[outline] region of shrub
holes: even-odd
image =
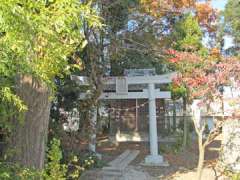
[[[46,179],[51,180],[64,180],[66,179],[66,175],[67,171],[66,165],[62,164],[61,163],[62,156],[62,152],[60,148],[60,140],[53,138],[53,139],[50,144],[50,149],[49,149],[47,157],[48,157],[48,162],[46,166],[44,175]]]
[[[238,174],[233,174],[231,178],[233,179],[231,180],[240,180],[240,173],[236,173]]]
[[[18,165],[10,163],[2,162],[0,162],[0,179],[3,180],[30,180],[41,179],[41,178],[43,174],[42,172],[32,169],[27,168],[23,168]]]
[[[69,159],[68,162],[68,178],[72,179],[76,179],[80,177],[83,172],[88,169],[94,168],[98,168],[103,167],[104,163],[94,154],[90,153],[92,154],[87,154],[81,159],[76,155],[72,154]]]
[[[79,179],[82,173],[87,169],[94,168],[98,168],[103,166],[103,162],[94,154],[87,154],[81,159],[77,156],[73,154],[69,156],[69,157],[65,162],[65,164],[61,162],[63,158],[62,152],[60,146],[60,140],[54,138],[50,143],[50,147],[47,153],[48,162],[45,167],[44,171],[39,171],[32,169],[20,167],[19,165],[11,163],[4,162],[0,162],[0,180],[56,180],[74,180]]]

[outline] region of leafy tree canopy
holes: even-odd
[[[225,13],[224,12],[225,17],[225,21],[229,23],[231,30],[231,31],[238,42],[239,40],[240,42],[240,31],[239,33],[240,25],[240,21],[239,23],[240,17],[240,10],[239,12],[240,5],[239,1],[233,0],[229,0],[226,6]]]
[[[190,14],[186,14],[180,21],[178,21],[174,27],[174,30],[171,36],[172,36],[175,41],[173,48],[177,50],[188,51],[197,51],[201,49],[202,47],[202,41],[201,43],[202,37],[203,35],[197,19]]]
[[[60,76],[69,70],[68,61],[68,57],[77,49],[81,49],[86,43],[84,36],[81,30],[84,22],[89,23],[91,27],[100,25],[99,19],[95,16],[90,4],[84,4],[77,0],[63,0],[49,1],[41,0],[35,1],[31,0],[27,1],[11,0],[6,0],[1,2],[0,11],[0,95],[0,116],[5,117],[17,110],[21,111],[26,110],[26,108],[14,92],[17,87],[15,87],[16,78],[20,75],[30,75],[39,81],[44,83],[53,89],[54,85],[53,80],[55,76]]]
[[[240,30],[239,32],[240,26],[240,2],[237,0],[229,0],[226,6],[224,13],[225,22],[227,26],[226,25],[226,29],[234,38],[235,43],[239,46],[240,42]]]

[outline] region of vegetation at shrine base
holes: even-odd
[[[240,0],[223,0],[226,4],[222,11],[213,7],[217,3],[213,0],[86,0],[0,0],[0,180],[27,180],[44,179],[48,180],[87,179],[95,179],[109,170],[116,171],[115,166],[121,166],[121,177],[162,177],[166,179],[176,179],[179,174],[184,178],[200,180],[206,177],[214,179],[220,177],[236,180],[240,179],[240,149],[239,145],[240,117],[240,75]],[[156,169],[142,166],[150,153],[155,161],[163,158],[170,166]],[[135,84],[141,78],[150,82]],[[121,142],[131,139],[136,142]],[[167,73],[169,77],[159,76]],[[118,158],[123,160],[116,164]],[[159,151],[162,157],[155,154]],[[144,100],[140,96],[150,98]],[[124,165],[124,159],[129,158]]]

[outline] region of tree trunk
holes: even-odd
[[[175,133],[176,129],[176,102],[177,101],[173,100],[173,130]]]
[[[89,151],[95,153],[96,153],[96,143],[97,139],[96,141],[97,135],[97,107],[94,107],[94,109],[91,115],[90,122],[90,129],[91,131],[89,135],[90,136],[89,139],[90,137],[89,142]]]
[[[20,119],[14,119],[14,128],[11,135],[10,146],[14,151],[14,155],[10,158],[14,163],[18,163],[23,166],[30,168],[43,169],[44,165],[45,155],[47,140],[48,129],[50,109],[50,102],[49,100],[50,92],[47,87],[35,79],[31,76],[27,76],[23,75],[18,77],[17,82],[17,93],[27,106],[28,108],[27,112],[24,114],[22,124]]]
[[[199,153],[198,165],[197,170],[197,180],[201,180],[202,176],[203,167],[204,163],[205,147],[203,145],[202,135],[198,135],[198,139]]]
[[[186,108],[187,110],[187,105],[186,98],[183,98],[183,115],[184,127],[183,131],[184,129],[183,142],[183,148],[184,150],[187,146],[188,136],[189,131],[188,133],[189,130],[187,129],[189,129],[188,126],[188,120],[186,114],[187,116]]]

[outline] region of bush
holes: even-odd
[[[53,138],[53,139],[50,144],[50,149],[49,149],[47,157],[48,157],[48,161],[49,161],[46,166],[44,175],[46,179],[51,180],[64,180],[66,179],[66,175],[67,171],[66,165],[62,164],[61,163],[62,156],[62,152],[60,148],[60,140]]]
[[[240,173],[236,173],[238,174],[234,174],[231,176],[232,180],[240,180]]]
[[[70,161],[69,160],[68,167],[68,173],[67,175],[69,179],[79,179],[82,172],[85,171],[85,168],[81,166],[79,162],[79,158],[78,157],[74,155]]]
[[[67,177],[71,179],[75,179],[79,178],[84,171],[93,168],[99,168],[103,167],[104,163],[94,154],[91,153],[87,154],[86,154],[81,160],[77,155],[71,154],[68,161],[68,175]]]
[[[103,161],[98,158],[96,154],[92,153],[89,153],[85,155],[80,162],[83,167],[87,169],[94,168],[99,168],[103,167],[104,163]]]
[[[50,143],[50,147],[47,153],[48,162],[45,167],[44,171],[38,171],[33,169],[23,168],[17,165],[12,163],[0,162],[0,180],[56,180],[75,180],[79,179],[82,173],[86,170],[92,168],[98,168],[103,166],[103,162],[94,154],[87,154],[81,159],[77,156],[73,154],[69,156],[65,163],[62,163],[63,157],[62,152],[60,146],[60,140],[54,138]]]
[[[31,180],[40,179],[42,177],[43,173],[39,171],[32,169],[27,168],[23,168],[15,164],[3,162],[0,162],[0,179],[3,180]]]

